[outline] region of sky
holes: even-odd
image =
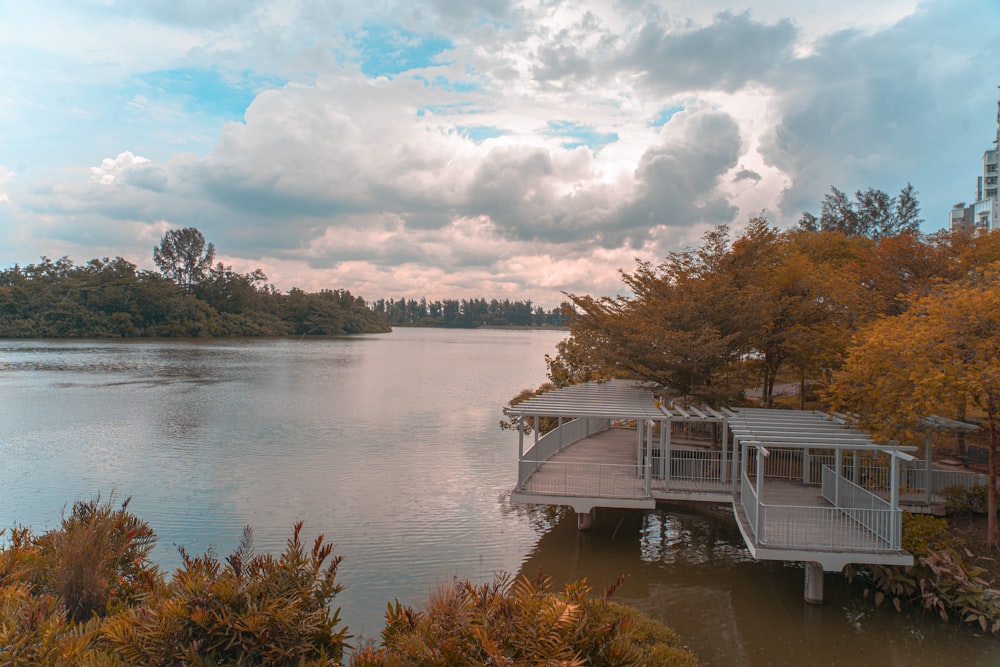
[[[722,223],[738,234],[751,216],[762,215],[781,229],[794,225],[804,210],[816,213],[832,185],[850,193],[873,186],[894,195],[909,182],[916,188],[926,232],[941,230],[954,203],[973,201],[983,152],[993,146],[1000,79],[1000,3],[995,0],[761,0],[751,3],[722,0],[479,0],[66,0],[0,1],[0,267],[66,256],[79,264],[98,257],[120,257],[153,270],[152,250],[167,230],[195,226],[217,247],[217,259],[243,273],[260,267],[278,289],[346,289],[366,298],[509,298],[552,308],[571,294],[614,295],[624,290],[619,273],[698,244],[706,232]]]

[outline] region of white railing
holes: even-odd
[[[761,513],[761,505],[756,490],[749,479],[746,473],[742,474],[741,491],[741,504],[747,516],[749,525],[756,541],[760,542],[759,536],[760,528],[758,520]]]
[[[849,465],[844,465],[843,474],[862,487],[883,496],[887,496],[891,490],[890,469],[887,465],[869,465],[859,466],[855,469]],[[974,486],[987,484],[986,475],[973,472],[931,469],[929,480],[930,494],[939,494],[941,490],[950,486],[962,486],[968,488]],[[926,494],[928,490],[928,472],[924,461],[918,460],[911,462],[900,462],[899,493],[913,495]]]
[[[823,473],[822,496],[840,511],[876,536],[886,544],[885,549],[899,550],[901,542],[901,511],[882,498],[868,490],[835,473],[832,467],[824,466]]]
[[[955,486],[960,486],[968,488],[987,485],[987,478],[985,474],[972,472],[932,469],[929,486],[932,493],[938,493],[945,488]],[[923,462],[918,461],[912,463],[904,472],[902,485],[912,490],[925,490],[928,486],[926,481],[927,471],[923,467]]]
[[[659,487],[669,491],[669,485],[678,482],[683,483],[684,491],[697,492],[719,491],[722,484],[723,458],[721,451],[680,449],[670,449],[669,466],[665,465],[665,459],[657,455],[653,457],[652,478],[662,482]],[[726,465],[730,465],[727,457]]]
[[[789,448],[785,449],[769,447],[769,456],[764,459],[764,474],[766,478],[800,481],[807,484],[820,485],[823,465],[834,465],[834,455],[824,454],[804,453],[801,448]],[[752,476],[756,474],[756,457],[751,457],[747,462],[747,470]],[[808,457],[804,467],[804,456]]]
[[[521,487],[521,492],[544,495],[569,496],[600,498],[622,498],[643,499],[647,497],[644,478],[638,474],[636,466],[629,464],[602,464],[571,462],[531,461],[537,465],[537,471]]]
[[[748,475],[744,472],[741,477],[741,503],[756,544],[772,547],[795,549],[814,549],[821,548],[840,551],[897,551],[900,547],[901,510],[893,509],[883,500],[841,477],[841,494],[838,498],[839,506],[827,507],[794,506],[763,503]],[[826,466],[823,471],[824,483],[824,498],[833,503],[833,496],[827,496],[827,491],[836,485],[832,467]]]
[[[579,418],[564,422],[556,428],[540,436],[537,442],[520,458],[519,467],[518,487],[523,486],[524,482],[537,470],[540,464],[546,461],[566,446],[600,432],[608,430],[611,425],[610,420],[600,419]]]

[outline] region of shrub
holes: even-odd
[[[984,485],[977,485],[970,487],[958,485],[946,487],[939,493],[945,498],[947,511],[969,515],[986,515],[988,511],[988,487]]]
[[[221,563],[211,553],[193,558],[181,549],[183,564],[167,582],[147,559],[156,538],[149,526],[127,511],[128,500],[118,510],[99,500],[76,503],[59,528],[38,536],[25,527],[12,528],[7,545],[0,550],[0,664],[89,666],[164,665],[280,665],[325,666],[339,664],[349,635],[340,625],[339,610],[330,610],[330,601],[343,589],[335,580],[341,557],[332,557],[332,547],[319,536],[309,549],[300,540],[301,523],[297,523],[282,555],[254,555],[251,529],[247,528],[238,550]]]
[[[168,583],[156,588],[145,605],[134,607],[105,621],[100,638],[109,651],[131,664],[154,665],[200,664],[271,665],[335,665],[342,657],[348,634],[346,627],[340,628],[339,609],[331,611],[329,604],[342,587],[335,578],[342,557],[332,557],[332,545],[326,544],[321,534],[308,550],[300,539],[302,523],[298,522],[280,557],[253,554],[251,529],[246,528],[239,549],[222,564],[211,553],[193,559],[182,550],[183,563]]]
[[[1000,634],[1000,591],[992,589],[982,577],[982,570],[964,561],[954,546],[954,541],[944,520],[924,515],[911,515],[907,513],[904,517],[903,534],[903,547],[914,555],[915,565],[908,567],[872,565],[860,570],[848,569],[848,576],[862,575],[872,584],[865,591],[865,597],[871,596],[877,606],[889,600],[898,611],[905,606],[915,605],[937,614],[943,621],[956,620],[960,622],[978,625],[983,631]]]
[[[618,666],[623,665],[697,665],[695,657],[679,646],[678,638],[671,630],[635,610],[609,601],[613,586],[604,599],[593,598],[585,581],[568,585],[562,592],[552,592],[550,579],[546,577],[510,579],[500,575],[489,583],[477,585],[461,581],[432,595],[425,611],[416,611],[396,601],[388,606],[381,647],[369,646],[352,656],[351,667],[392,667],[413,666],[430,667],[560,665]]]
[[[131,605],[144,594],[147,578],[159,576],[148,557],[155,543],[155,534],[149,526],[127,510],[129,499],[125,500],[118,509],[113,508],[110,500],[103,502],[99,499],[75,503],[70,516],[62,518],[60,528],[35,536],[30,529],[21,527],[12,530],[10,543],[0,558],[0,582],[7,583],[17,581],[29,584],[33,593],[55,595],[60,601],[72,621],[84,621],[95,615],[104,616],[123,606]]]

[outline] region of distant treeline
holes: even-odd
[[[135,264],[119,257],[94,259],[77,266],[67,256],[54,261],[43,257],[40,263],[0,270],[0,338],[90,338],[333,335],[386,332],[391,329],[385,317],[371,310],[363,299],[345,290],[324,290],[312,294],[295,288],[283,294],[267,283],[262,271],[240,274],[220,263],[195,274],[195,280],[176,281],[152,271],[138,270]]]
[[[539,327],[564,327],[564,317],[559,308],[548,311],[541,307],[533,306],[531,301],[490,300],[480,299],[459,300],[449,299],[432,301],[409,299],[390,299],[377,299],[371,306],[372,310],[377,314],[386,318],[392,326],[418,326],[464,328],[488,326]]]

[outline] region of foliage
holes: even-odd
[[[45,665],[327,665],[340,664],[349,634],[330,604],[343,587],[335,580],[341,557],[332,557],[332,548],[320,535],[309,549],[300,539],[301,524],[297,524],[281,556],[253,554],[252,534],[247,528],[238,550],[221,563],[211,553],[194,558],[182,551],[183,564],[167,582],[147,558],[156,538],[149,526],[127,511],[127,500],[119,509],[99,500],[76,503],[59,528],[37,536],[28,528],[12,529],[7,545],[0,550],[0,661],[4,664]]]
[[[79,267],[66,257],[54,261],[43,257],[39,264],[0,270],[0,337],[18,338],[77,337],[110,338],[240,336],[326,335],[384,332],[390,329],[384,318],[371,310],[362,299],[345,290],[324,290],[314,295],[295,289],[283,295],[266,283],[266,276],[259,270],[243,275],[220,263],[198,275],[198,280],[183,287],[155,272],[141,271],[133,264],[121,258],[94,259]]]
[[[513,580],[500,575],[491,582],[477,585],[466,582],[456,582],[432,595],[425,611],[417,611],[396,601],[388,606],[380,647],[369,646],[353,655],[351,667],[394,667],[408,665],[451,667],[487,665],[525,666],[530,665],[659,665],[696,665],[695,657],[679,646],[678,638],[672,631],[635,610],[610,602],[615,586],[610,587],[604,599],[593,598],[585,581],[567,585],[563,591],[553,592],[550,578],[539,575],[533,579],[523,577]]]
[[[116,664],[110,660],[100,661],[100,652],[93,648],[101,621],[96,617],[85,623],[73,623],[69,621],[65,607],[55,595],[33,592],[31,586],[22,582],[0,584],[0,661],[6,665],[35,665],[75,667],[79,665]]]
[[[908,183],[895,198],[882,191],[874,188],[855,192],[854,201],[849,200],[844,192],[835,187],[831,187],[830,193],[824,196],[819,219],[809,212],[803,213],[797,226],[804,231],[835,231],[850,236],[862,236],[876,239],[894,236],[907,232],[916,232],[923,221],[919,216],[919,208],[913,186]]]
[[[564,325],[564,317],[560,307],[549,312],[539,306],[533,306],[531,301],[493,299],[488,302],[483,298],[458,300],[452,299],[429,301],[425,298],[417,299],[390,299],[376,299],[370,306],[375,312],[385,316],[392,326],[413,326],[459,328],[473,328],[484,326],[556,327]]]
[[[942,285],[926,296],[914,299],[906,312],[876,321],[860,333],[842,370],[835,375],[826,397],[833,409],[858,414],[862,426],[885,439],[915,438],[923,416],[938,413],[956,415],[963,414],[967,405],[975,405],[985,413],[990,436],[988,486],[988,543],[995,548],[998,544],[996,510],[998,425],[997,407],[1000,394],[1000,270],[999,264],[973,279]]]
[[[936,614],[944,621],[956,621],[977,626],[984,631],[1000,635],[1000,590],[992,589],[982,577],[982,571],[966,562],[957,550],[945,520],[923,515],[916,516],[905,514],[903,529],[903,547],[915,556],[915,565],[908,567],[870,565],[863,569],[853,569],[848,573],[852,576],[863,575],[872,586],[864,591],[878,606],[888,601],[898,610],[910,605],[918,605],[923,609]]]
[[[988,486],[978,485],[967,487],[962,484],[943,488],[939,493],[945,500],[946,506],[949,512],[971,515],[975,514],[986,515],[988,511]]]
[[[746,386],[763,386],[763,403],[772,405],[776,380],[783,367],[792,366],[804,386],[807,376],[821,377],[840,364],[852,330],[873,315],[873,294],[864,284],[863,268],[871,261],[872,241],[833,232],[778,232],[762,218],[754,218],[740,237],[730,241],[728,229],[721,226],[705,236],[701,248],[673,253],[660,265],[640,262],[636,272],[622,276],[633,297],[601,298],[570,295],[575,308],[569,320],[575,358],[564,362],[570,369],[583,363],[607,369],[607,373],[641,379],[711,403],[738,403]]]
[[[70,516],[62,518],[60,528],[36,536],[27,528],[12,529],[10,544],[0,555],[0,583],[15,580],[28,584],[33,592],[57,597],[71,620],[80,621],[109,614],[140,599],[149,578],[159,576],[148,557],[155,543],[155,535],[149,526],[127,510],[129,500],[124,501],[119,509],[114,508],[110,500],[103,502],[98,499],[75,502]]]
[[[335,580],[341,557],[332,557],[332,547],[319,535],[309,550],[300,540],[302,522],[298,522],[280,557],[253,554],[252,534],[247,528],[238,550],[222,564],[210,553],[194,559],[182,551],[183,563],[166,585],[155,587],[145,605],[133,607],[105,622],[100,637],[109,652],[132,664],[155,665],[198,664],[282,665],[326,665],[341,660],[348,633],[340,625],[339,610],[330,611],[329,604],[343,587]]]
[[[203,234],[195,228],[190,227],[179,229],[173,229],[166,232],[162,238],[160,244],[154,247],[153,258],[163,275],[189,292],[197,285],[204,281],[213,264],[215,256],[215,246],[211,243],[206,244]]]
[[[127,500],[119,509],[99,499],[76,503],[59,528],[37,535],[27,528],[14,528],[0,554],[0,664],[85,666],[268,665],[327,667],[342,664],[350,636],[332,602],[342,588],[336,578],[341,561],[321,534],[309,546],[301,540],[302,522],[296,524],[283,552],[278,556],[255,554],[251,528],[247,527],[237,550],[222,562],[211,552],[194,558],[181,549],[182,565],[166,580],[147,559],[156,537],[146,524],[127,511]],[[635,610],[609,601],[623,579],[608,588],[603,599],[592,597],[586,582],[574,583],[555,593],[548,577],[534,579],[499,576],[490,583],[457,582],[433,595],[425,611],[416,611],[397,602],[389,604],[380,647],[370,644],[353,653],[350,663],[358,667],[494,665],[697,665],[672,631]]]

